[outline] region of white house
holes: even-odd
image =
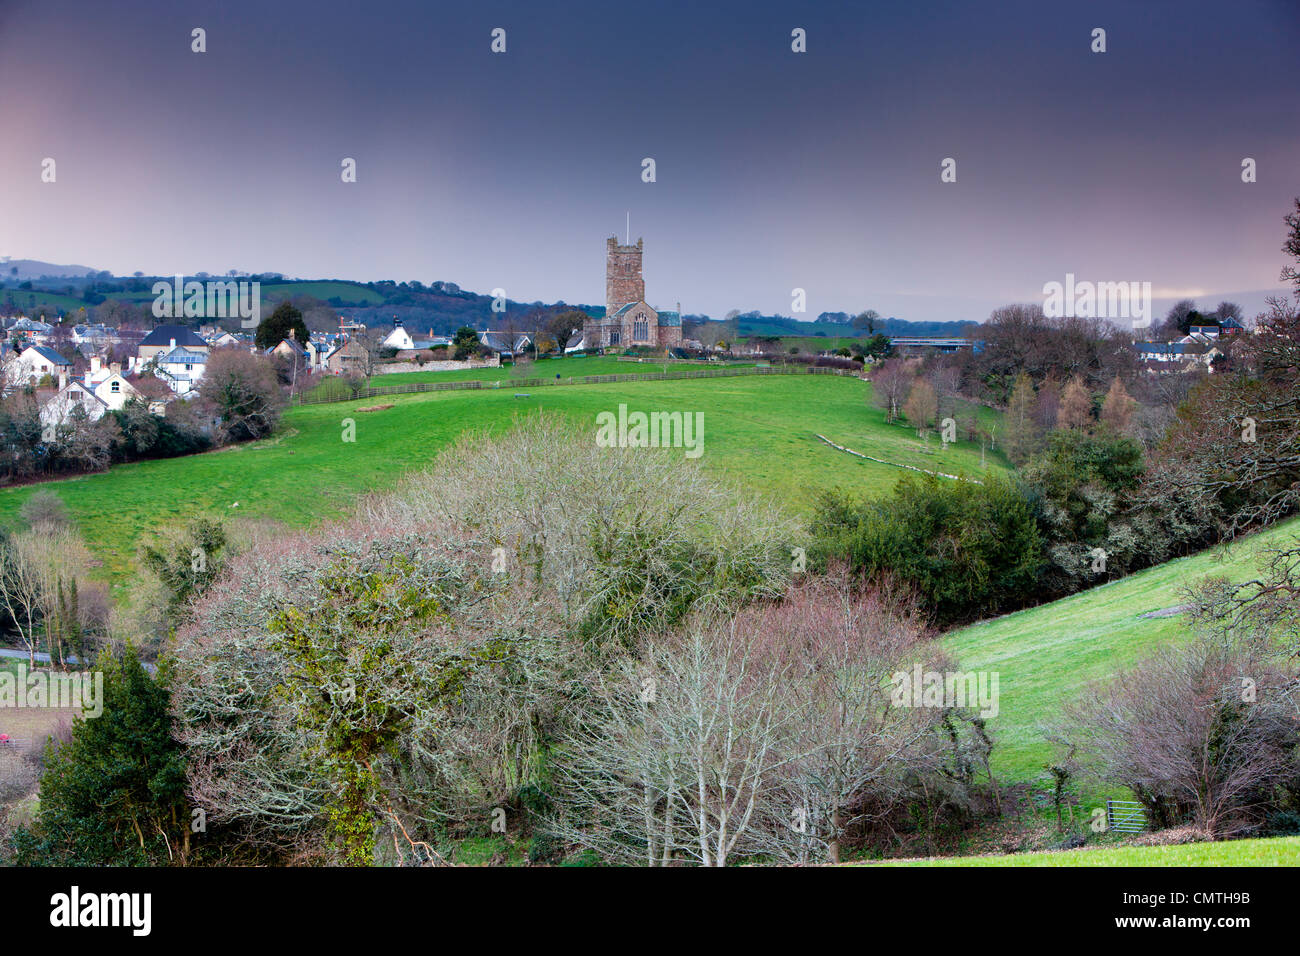
[[[402,324],[401,319],[394,317],[394,328],[382,342],[381,347],[394,348],[398,350],[410,350],[416,348],[415,342]]]
[[[381,343],[381,347],[393,348],[399,351],[426,350],[450,344],[450,339],[431,335],[418,339],[411,336],[403,326],[401,319],[394,317],[394,329],[389,334]]]
[[[120,372],[114,371],[110,375],[92,387],[94,395],[103,402],[108,409],[115,410],[121,410],[130,400],[141,398],[141,394]]]
[[[183,326],[163,325],[157,327],[142,339],[137,349],[138,363],[143,365],[158,357],[179,347],[190,352],[208,354],[210,346],[191,329]]]
[[[47,374],[56,380],[60,374],[69,374],[74,364],[47,346],[32,345],[25,348],[12,359],[6,371],[6,376],[10,384],[36,384]]]
[[[211,348],[222,348],[236,346],[249,346],[249,340],[239,337],[228,331],[223,331],[208,340]]]
[[[49,442],[57,438],[59,429],[68,426],[80,415],[84,415],[87,421],[96,421],[103,416],[108,409],[106,403],[97,397],[94,392],[82,383],[74,380],[67,384],[41,407],[39,415],[42,426],[42,440]]]
[[[209,356],[204,352],[192,351],[179,346],[155,357],[154,362],[160,376],[177,395],[184,396],[195,389],[204,372]]]

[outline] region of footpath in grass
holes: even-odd
[[[870,864],[878,866],[947,867],[1139,867],[1222,866],[1300,866],[1300,837],[1286,837],[1183,844],[1167,846],[1108,846],[1032,853],[888,861]]]

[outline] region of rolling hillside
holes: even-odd
[[[1242,579],[1256,567],[1260,551],[1300,535],[1300,519],[1294,519],[1239,542],[1229,550],[1214,549],[1151,568],[1119,580],[1060,600],[954,631],[943,642],[957,656],[962,670],[986,670],[999,672],[1000,714],[990,722],[995,736],[994,771],[1009,782],[1039,778],[1052,752],[1040,734],[1040,722],[1059,712],[1059,704],[1086,684],[1127,667],[1161,644],[1182,640],[1188,635],[1186,617],[1176,610],[1183,602],[1182,588],[1208,575]]]
[[[0,491],[0,520],[13,520],[22,502],[38,487],[59,493],[102,566],[101,575],[120,587],[128,584],[142,533],[200,514],[266,518],[298,526],[345,513],[360,492],[392,486],[404,472],[429,464],[444,446],[470,428],[507,428],[516,416],[538,409],[568,415],[595,428],[595,416],[626,402],[631,410],[703,412],[705,450],[699,465],[738,484],[775,498],[795,514],[808,513],[817,490],[837,485],[867,494],[885,493],[905,471],[889,465],[865,461],[827,447],[814,436],[820,432],[840,444],[888,461],[952,473],[1005,472],[1006,464],[994,453],[983,469],[979,447],[962,442],[945,449],[936,438],[925,444],[906,426],[885,424],[882,412],[866,402],[871,386],[857,378],[795,375],[675,381],[649,381],[530,389],[522,398],[508,384],[474,391],[432,392],[292,408],[271,439],[194,456],[116,466],[109,472]],[[342,441],[344,418],[356,421],[356,443]]]

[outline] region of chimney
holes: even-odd
[[[101,371],[102,367],[101,358],[97,355],[91,357],[90,362],[90,369],[92,376],[96,376]]]
[[[58,388],[60,392],[67,386],[67,374],[61,370],[58,375]]]
[[[170,349],[174,350],[176,348],[177,342],[175,338],[170,338]]]
[[[112,362],[109,367],[110,372],[114,374],[121,374],[121,362]]]

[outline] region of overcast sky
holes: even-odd
[[[1300,4],[1297,0],[863,3],[697,3],[542,3],[302,0],[0,0],[0,254],[129,272],[279,271],[293,276],[449,280],[479,292],[502,286],[513,299],[603,303],[604,238],[613,234],[643,237],[650,304],[718,315],[732,308],[791,314],[791,289],[806,289],[808,313],[869,308],[911,319],[980,319],[1002,301],[1042,301],[1042,285],[1072,272],[1081,279],[1151,281],[1158,297],[1276,288],[1285,213],[1300,190]],[[342,158],[356,158],[357,183],[341,183]],[[192,28],[206,29],[207,53],[191,53]],[[791,29],[806,29],[807,53],[791,52]],[[490,52],[492,28],[506,29],[506,53]],[[1256,159],[1258,182],[1242,183],[1242,158]],[[43,158],[56,159],[57,182],[40,182]],[[957,182],[940,182],[941,161],[956,159]],[[1090,52],[1094,27],[1106,29],[1106,53]],[[642,158],[655,158],[657,182],[642,183]]]

